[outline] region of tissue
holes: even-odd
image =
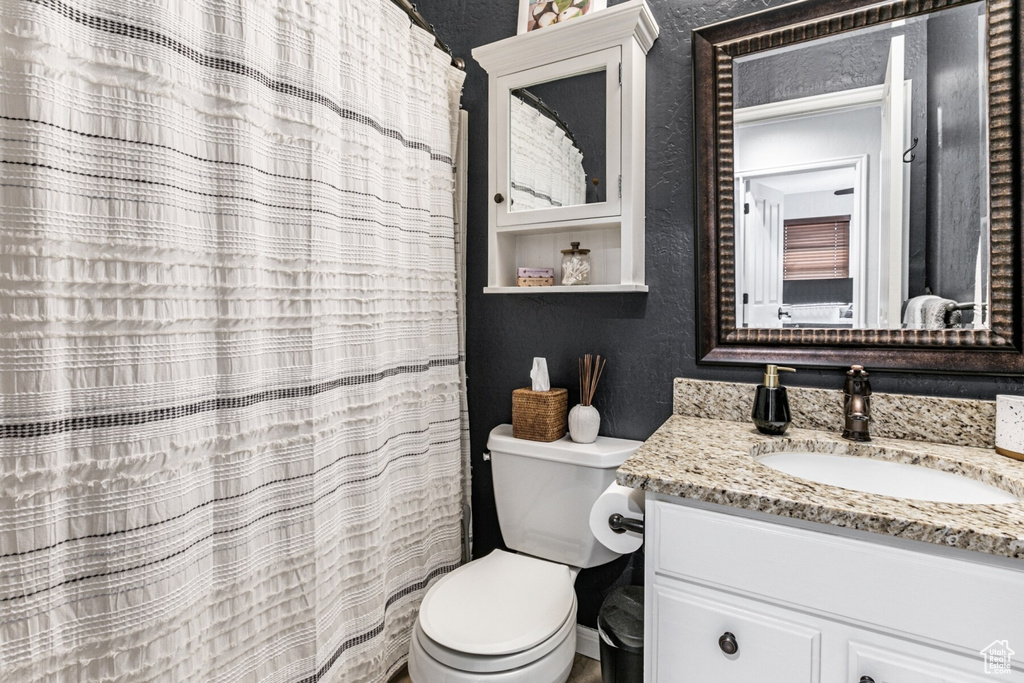
[[[550,382],[546,359],[541,357],[535,357],[533,360],[533,366],[530,375],[532,382],[532,391],[545,392],[550,390]]]

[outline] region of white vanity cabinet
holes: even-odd
[[[1024,563],[908,542],[879,534],[849,533],[842,529],[648,493],[646,521],[647,526],[645,678],[650,683],[975,683],[986,681],[1024,682]],[[1003,655],[1010,655],[1010,673],[986,673],[999,669]]]

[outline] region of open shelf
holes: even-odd
[[[484,293],[522,293],[530,291],[534,294],[619,292],[647,292],[648,288],[642,280],[642,269],[635,268],[632,262],[631,244],[623,245],[619,227],[598,229],[594,228],[553,233],[544,231],[528,231],[513,233],[500,233],[495,236],[493,256],[490,263],[490,277]],[[580,242],[582,248],[589,249],[592,266],[591,285],[561,286],[561,251],[570,248],[570,242]],[[516,275],[518,267],[554,268],[556,285],[544,287],[516,287]],[[636,278],[638,269],[641,277]]]

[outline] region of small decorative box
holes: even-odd
[[[519,267],[517,270],[517,277],[522,278],[554,278],[555,273],[554,268],[545,268]]]
[[[553,388],[549,391],[537,392],[528,387],[514,390],[512,398],[513,434],[514,438],[546,442],[558,440],[566,434],[567,424],[568,390],[564,388]]]
[[[554,285],[554,277],[517,277],[517,286],[522,287],[529,287],[552,286]]]
[[[1004,395],[997,395],[996,400],[996,436],[995,441],[996,451],[1005,456],[1019,460],[1024,460],[1024,396]]]

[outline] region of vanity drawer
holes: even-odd
[[[650,533],[648,551],[655,575],[683,579],[805,609],[853,623],[876,625],[969,652],[978,652],[994,640],[1007,639],[1024,644],[1024,571],[883,545],[884,535],[877,543],[784,525],[783,519],[776,523],[650,499],[647,506]]]
[[[985,683],[997,678],[1004,683],[1019,683],[1024,677],[1019,671],[998,674],[992,673],[986,674],[986,666],[981,654],[971,657],[953,655],[896,639],[890,639],[882,647],[857,640],[849,640],[848,650],[846,680],[858,682],[867,678],[874,683]]]
[[[689,683],[817,683],[820,679],[820,632],[805,625],[759,612],[744,603],[728,604],[697,588],[689,590],[655,584],[652,606],[656,625],[649,680]],[[737,648],[735,654],[728,655],[719,641],[731,633]]]

